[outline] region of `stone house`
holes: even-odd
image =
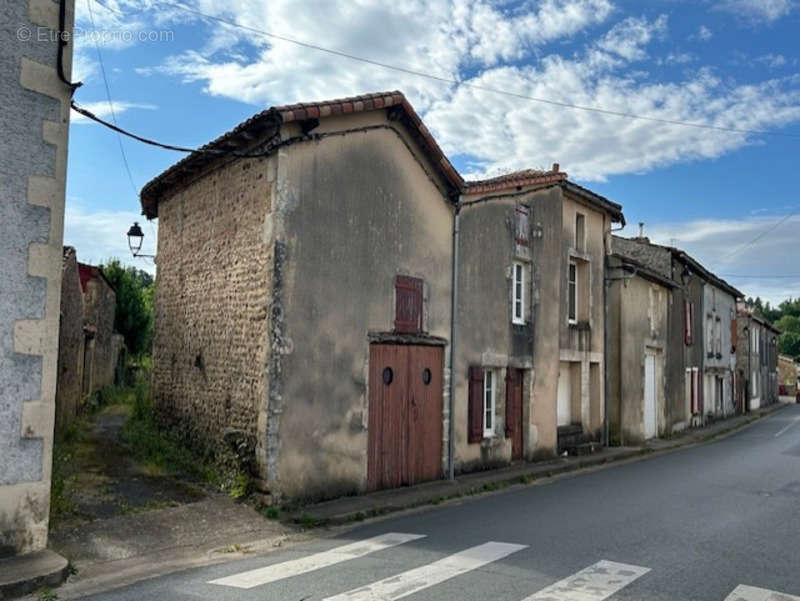
[[[456,416],[467,414],[468,419],[455,421],[456,463],[466,469],[486,467],[518,459],[549,455],[600,437],[604,418],[603,350],[604,346],[604,262],[611,223],[623,221],[621,206],[571,182],[556,164],[550,172],[524,171],[466,184],[459,204],[457,235],[459,241],[456,331],[456,358],[454,364]]]
[[[797,364],[793,358],[787,355],[779,354],[777,367],[778,371],[778,380],[779,396],[787,396],[795,398],[798,390],[797,383]]]
[[[665,414],[665,432],[679,431],[687,427],[703,425],[708,417],[724,416],[733,412],[735,382],[733,368],[736,361],[735,347],[732,336],[735,320],[730,310],[742,293],[707,269],[687,253],[678,248],[654,244],[645,236],[634,238],[614,237],[614,251],[620,255],[638,262],[673,283],[672,300],[668,310],[667,357],[664,374]]]
[[[64,247],[62,274],[61,307],[59,325],[58,365],[56,389],[56,432],[80,412],[83,399],[106,386],[114,383],[117,362],[123,343],[122,336],[114,332],[114,322],[116,303],[116,292],[98,267],[78,263],[74,247]]]
[[[155,297],[154,398],[161,421],[179,426],[222,460],[246,464],[262,492],[279,497],[322,497],[409,484],[557,450],[558,367],[563,360],[574,395],[567,406],[580,430],[594,434],[602,427],[603,263],[609,224],[622,219],[620,206],[572,183],[561,172],[526,172],[478,182],[464,183],[401,92],[392,92],[317,103],[274,107],[257,115],[155,178],[142,189],[143,214],[159,219],[158,286]],[[506,381],[513,382],[516,421],[505,414]],[[487,425],[481,391],[489,382],[491,406]],[[237,459],[229,449],[245,449]]]
[[[673,370],[669,369],[676,360],[683,364],[682,348],[669,345],[670,311],[673,301],[673,293],[678,286],[673,280],[630,258],[615,253],[609,256],[607,279],[609,288],[608,303],[608,328],[609,344],[608,361],[609,399],[608,403],[610,439],[622,445],[637,444],[651,438],[670,433],[669,404],[667,397],[666,374]]]
[[[141,192],[144,215],[159,219],[157,289],[154,302],[155,321],[153,395],[163,422],[178,424],[194,439],[225,458],[229,441],[246,450],[243,460],[257,477],[256,484],[266,493],[282,497],[325,497],[440,478],[448,459],[453,221],[462,181],[402,94],[391,92],[320,103],[274,107],[251,118],[205,148],[230,151],[193,153],[146,185]]]
[[[776,402],[778,398],[778,357],[777,338],[781,333],[765,319],[757,314],[741,301],[737,306],[737,346],[739,350],[736,363],[736,369],[739,395],[744,410],[752,410]]]
[[[59,4],[50,0],[21,0],[4,3],[0,39],[4,79],[0,91],[0,152],[3,174],[0,180],[0,269],[3,278],[0,288],[0,558],[36,552],[46,554],[49,509],[61,279],[66,162],[71,89],[58,75],[59,68],[66,79],[71,73],[72,45],[59,45],[57,31],[72,32],[74,2],[65,0],[65,19],[60,23]],[[15,33],[23,28],[29,31],[50,30],[44,41],[35,39],[23,43]]]

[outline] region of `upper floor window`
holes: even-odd
[[[521,245],[528,246],[530,243],[530,207],[520,204],[516,206],[515,213],[515,238],[517,243]]]
[[[397,274],[395,281],[395,331],[406,333],[417,333],[422,332],[423,326],[423,279]]]
[[[575,262],[569,262],[568,271],[568,321],[571,325],[577,323],[578,307],[578,298],[577,265]]]
[[[521,325],[525,323],[526,313],[525,309],[526,271],[526,265],[518,261],[514,261],[512,268],[512,323]]]
[[[575,246],[576,250],[581,251],[585,251],[585,217],[582,213],[577,213],[575,221]]]

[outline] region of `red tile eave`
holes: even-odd
[[[401,106],[422,139],[425,152],[428,158],[454,190],[461,191],[464,187],[464,180],[447,158],[419,116],[401,92],[395,91],[383,93],[371,94],[314,103],[299,103],[273,107],[254,116],[205,146],[204,149],[213,148],[224,144],[227,140],[245,129],[257,120],[270,114],[278,116],[283,123],[331,116],[352,114],[397,106]],[[157,198],[162,191],[161,186],[169,187],[164,181],[169,177],[179,173],[191,162],[197,160],[202,161],[203,157],[196,152],[180,161],[146,184],[141,193],[143,213],[149,218],[157,217]]]
[[[563,172],[554,172],[552,173],[543,173],[539,175],[523,177],[516,174],[511,174],[490,179],[470,182],[466,182],[464,186],[464,193],[470,195],[509,190],[514,190],[518,188],[529,186],[537,186],[560,183],[567,180],[567,174]]]

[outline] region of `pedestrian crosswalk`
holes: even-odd
[[[724,601],[800,601],[800,597],[770,590],[746,585],[741,585],[736,587],[728,597]]]
[[[528,545],[491,541],[464,549],[427,564],[342,592],[336,592],[332,596],[318,595],[324,601],[396,601],[501,560],[527,548]],[[209,584],[245,589],[249,589],[358,559],[427,537],[421,534],[391,532],[360,541],[346,544],[325,551],[212,580]],[[651,568],[605,560],[601,560],[532,593],[519,601],[606,601],[650,572]],[[738,585],[723,601],[800,601],[800,597],[747,585]]]

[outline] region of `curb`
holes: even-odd
[[[532,463],[530,473],[510,475],[498,474],[494,477],[487,470],[485,481],[471,486],[467,483],[459,483],[457,479],[452,485],[454,489],[450,494],[440,491],[406,503],[393,503],[390,499],[378,501],[369,509],[344,512],[324,517],[315,517],[312,506],[292,512],[285,521],[310,529],[331,526],[340,526],[386,516],[393,513],[429,506],[436,506],[449,501],[495,492],[513,486],[527,486],[548,478],[583,471],[627,461],[638,460],[653,456],[660,455],[722,439],[783,409],[788,405],[776,404],[736,424],[696,438],[677,439],[673,444],[668,444],[661,448],[646,447],[636,447],[610,455],[587,456],[572,463],[557,465],[544,469],[544,465]]]
[[[64,557],[50,550],[44,550],[32,553],[0,560],[0,599],[4,599],[26,595],[44,587],[57,587],[65,581],[70,571],[69,563]]]

